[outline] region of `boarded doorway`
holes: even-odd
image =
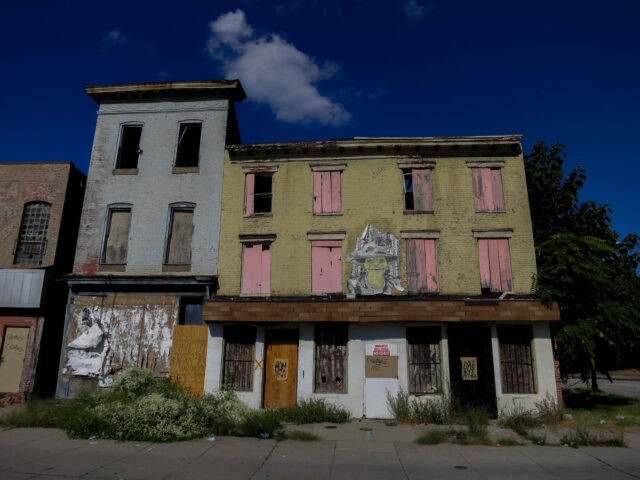
[[[23,370],[23,366],[27,347],[29,328],[19,327],[6,327],[4,333],[2,341],[2,348],[0,351],[0,392],[7,393],[18,393],[20,390],[20,386]]]
[[[297,383],[298,339],[298,330],[267,330],[266,339],[266,353],[264,403],[264,407],[281,407],[290,406],[296,404]]]
[[[457,325],[448,327],[448,336],[450,367],[451,388],[454,401],[463,409],[472,408],[484,408],[494,417],[497,413],[495,384],[491,342],[490,327],[481,325]]]

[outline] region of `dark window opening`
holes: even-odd
[[[224,353],[224,362],[223,383],[232,385],[235,391],[252,391],[252,383],[254,368],[254,350],[256,339],[256,327],[243,326],[224,326],[224,338],[225,342]]]
[[[201,123],[184,123],[180,125],[178,145],[176,161],[175,167],[197,167],[199,163],[199,156],[201,136]]]
[[[51,205],[44,202],[36,202],[25,205],[19,236],[16,242],[15,251],[14,264],[19,265],[41,265],[46,251],[47,239],[47,235]]]
[[[254,213],[271,213],[272,209],[272,175],[255,174],[254,199]]]
[[[511,326],[498,326],[498,335],[500,347],[500,355],[502,386],[502,393],[535,393],[533,362],[531,345],[532,339],[532,327],[528,325],[522,326]]]
[[[346,392],[346,383],[344,380],[346,374],[348,325],[316,325],[315,332],[316,355],[315,364],[315,391],[319,393],[342,393]]]
[[[404,186],[404,190],[405,210],[414,210],[413,180],[412,171],[404,171],[403,176]]]
[[[441,363],[439,346],[441,337],[441,327],[411,327],[407,329],[407,339],[409,350],[409,393],[414,394],[429,394],[441,392]]]
[[[117,169],[134,169],[138,167],[138,158],[142,151],[139,146],[141,137],[142,126],[136,126],[124,125],[122,127],[120,144],[116,166]]]
[[[203,297],[181,297],[180,308],[179,325],[203,325],[202,315]]]

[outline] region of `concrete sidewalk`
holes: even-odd
[[[129,480],[164,479],[346,479],[350,480],[401,479],[516,478],[523,479],[570,478],[591,479],[604,478],[608,480],[640,478],[640,435],[627,434],[626,439],[630,448],[583,448],[522,446],[515,447],[462,446],[449,444],[423,446],[410,442],[419,432],[410,426],[388,427],[372,422],[361,428],[359,421],[328,429],[321,426],[324,440],[313,442],[277,441],[229,437],[178,443],[156,444],[99,440],[70,440],[62,431],[51,429],[9,429],[0,431],[0,476],[1,480],[125,479]]]

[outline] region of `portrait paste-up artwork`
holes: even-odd
[[[399,291],[403,291],[399,275],[398,262],[399,241],[391,233],[382,233],[369,223],[362,236],[356,239],[355,250],[347,256],[346,260],[352,263],[351,275],[347,282],[349,292],[354,294],[367,295],[375,295],[380,294],[391,295],[393,287]]]

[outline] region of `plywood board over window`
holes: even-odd
[[[128,238],[131,213],[131,209],[112,209],[109,213],[109,217],[103,257],[103,263],[121,265],[126,264],[127,260]]]
[[[315,391],[318,393],[346,393],[346,385],[347,339],[348,325],[316,325],[315,330],[316,355],[315,368]]]
[[[171,214],[171,222],[165,263],[170,264],[177,264],[188,265],[191,261],[191,247],[192,231],[193,209],[189,209],[173,208]]]
[[[531,345],[532,339],[532,327],[528,325],[507,325],[498,327],[498,335],[500,347],[501,376],[502,380],[502,389],[503,393],[535,393],[533,362]]]

